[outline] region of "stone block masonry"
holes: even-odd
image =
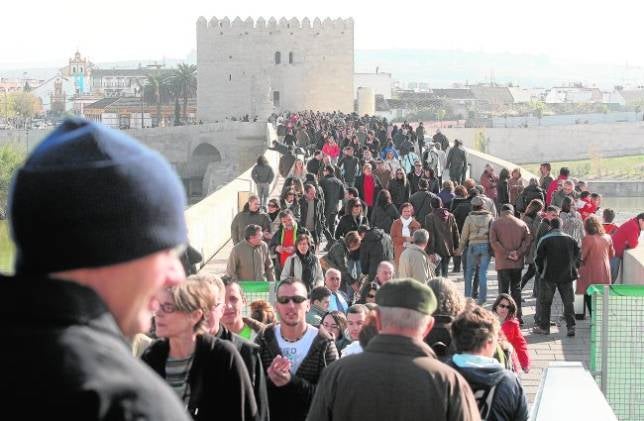
[[[263,119],[273,112],[285,110],[353,111],[354,35],[354,24],[352,19],[316,19],[312,22],[307,18],[302,20],[281,18],[279,22],[274,18],[253,20],[249,18],[243,21],[238,17],[231,22],[228,18],[207,20],[202,16],[196,22],[197,42],[198,89],[198,119],[207,122],[221,121],[228,117],[238,117],[248,114]]]

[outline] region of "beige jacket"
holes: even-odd
[[[410,244],[402,253],[399,260],[398,269],[398,278],[412,278],[423,283],[425,283],[434,278],[435,266],[428,255],[422,248],[415,244]]]
[[[257,247],[252,246],[248,241],[243,240],[234,246],[229,256],[226,272],[234,281],[275,281],[275,276],[273,268],[273,264],[267,244],[263,242]]]
[[[489,243],[489,231],[490,225],[493,219],[492,215],[486,209],[481,211],[473,211],[466,217],[461,234],[459,248],[460,255],[462,254],[469,244],[480,244]]]

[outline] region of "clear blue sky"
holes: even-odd
[[[195,23],[198,16],[260,17],[353,17],[355,21],[355,48],[360,49],[392,48],[457,49],[473,51],[543,54],[588,62],[602,62],[616,64],[644,65],[641,31],[644,2],[617,0],[607,2],[596,2],[573,0],[543,0],[536,2],[501,0],[480,1],[466,0],[461,2],[416,0],[393,2],[330,0],[319,1],[265,0],[227,1],[186,0],[178,2],[143,0],[109,0],[104,2],[39,0],[28,5],[17,0],[3,0],[0,11],[0,67],[6,67],[11,64],[62,64],[77,48],[95,62],[168,57],[183,58],[195,47]]]

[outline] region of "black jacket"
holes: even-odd
[[[413,206],[414,210],[414,215],[417,221],[424,221],[427,214],[431,213],[432,210],[431,205],[431,199],[438,196],[428,191],[422,190],[415,193],[410,197],[410,201]]]
[[[344,185],[338,178],[332,175],[329,175],[322,178],[319,183],[324,195],[325,213],[337,213],[337,207],[339,202],[343,200],[344,196]]]
[[[331,267],[341,271],[341,277],[342,285],[346,287],[353,284],[359,280],[350,275],[348,268],[348,261],[350,254],[344,238],[341,238],[333,244],[329,250],[325,258]]]
[[[280,175],[284,178],[286,178],[292,167],[296,159],[295,155],[288,153],[280,157],[278,167]]]
[[[150,368],[132,356],[132,352],[103,300],[91,289],[76,283],[33,276],[0,277],[0,296],[8,298],[0,308],[0,328],[3,333],[3,345],[0,349],[0,358],[7,363],[3,371],[0,389],[5,414],[13,413],[15,419],[114,420],[147,419],[189,421],[189,417],[177,396]]]
[[[191,367],[188,376],[190,391],[188,410],[195,420],[210,420],[214,419],[231,420],[258,420],[258,411],[252,385],[244,362],[239,353],[230,342],[218,339],[210,335],[198,335]],[[169,342],[165,339],[160,339],[151,344],[145,351],[141,358],[163,379],[166,375],[165,368],[169,353]]]
[[[523,213],[527,208],[527,207],[532,200],[536,199],[541,200],[545,205],[545,195],[543,190],[538,186],[528,185],[521,193],[517,199],[517,202],[514,204],[517,211]]]
[[[537,245],[535,263],[542,279],[550,282],[559,283],[571,282],[578,278],[578,269],[580,262],[580,250],[576,240],[558,230],[553,229],[541,237]]]
[[[338,168],[340,168],[342,172],[345,183],[352,183],[359,172],[359,159],[354,156],[343,156],[338,163]]]
[[[312,400],[316,390],[317,383],[324,368],[338,359],[339,355],[332,338],[321,329],[313,341],[306,356],[300,365],[296,373],[292,375],[290,383],[281,387],[275,386],[269,378],[267,381],[271,419],[275,421],[294,421],[305,420]],[[282,354],[275,335],[274,325],[269,325],[257,336],[256,341],[260,348],[260,353],[264,367],[269,367],[275,357]]]
[[[318,198],[315,198],[313,203],[314,207],[314,220],[315,226],[314,231],[317,236],[321,235],[325,227],[326,223],[326,219],[324,215],[324,206],[323,201]],[[305,227],[306,219],[308,211],[308,202],[304,196],[299,201],[299,208],[300,216],[298,224],[303,227]]]
[[[423,179],[424,173],[422,173],[422,171],[420,175],[415,174],[414,170],[410,171],[406,176],[407,178],[410,191],[410,196],[419,191],[419,182],[422,177]]]
[[[393,249],[393,243],[391,237],[381,229],[377,228],[372,228],[365,233],[360,249],[360,258],[362,273],[368,275],[369,279],[373,279],[376,274],[378,265],[383,261],[394,262]]]
[[[384,207],[384,210],[381,206],[377,205],[374,206],[372,211],[370,225],[373,227],[380,228],[389,234],[391,226],[394,220],[395,220],[401,217],[395,205],[389,204]]]
[[[269,414],[269,408],[266,381],[265,373],[262,365],[259,346],[226,329],[222,324],[216,336],[219,339],[231,342],[235,347],[241,356],[247,369],[254,393],[256,403],[258,410],[258,420],[266,421],[270,419]]]
[[[392,201],[396,206],[398,208],[404,203],[409,201],[410,193],[410,184],[401,180],[395,179],[397,178],[392,178],[389,183],[388,188],[392,197]]]
[[[360,225],[370,225],[365,215],[361,215],[355,219],[352,215],[346,213],[340,219],[335,232],[335,238],[338,239],[341,237],[344,237],[347,232],[357,230]]]
[[[456,220],[456,222],[460,232],[462,231],[464,223],[466,218],[472,210],[471,200],[473,196],[463,199],[454,199],[452,203],[454,205],[452,212]]]
[[[504,369],[501,365],[482,367],[458,367],[451,359],[448,364],[461,374],[468,382],[476,399],[482,419],[493,421],[526,421],[529,415],[527,400],[520,382],[517,376],[509,370]]]
[[[508,179],[499,180],[497,184],[497,203],[499,204],[499,208],[504,204],[506,204],[510,202],[509,194]]]
[[[307,172],[313,174],[318,174],[321,168],[323,162],[324,161],[313,158],[312,158],[306,163]]]

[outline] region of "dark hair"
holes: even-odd
[[[589,191],[582,191],[580,194],[579,198],[582,199],[584,199],[592,195],[591,194]]]
[[[309,234],[305,233],[302,233],[297,235],[294,245],[295,243],[296,247],[300,242],[305,240],[307,241],[310,248],[314,246],[314,243],[312,238]]]
[[[413,205],[409,202],[405,202],[401,204],[399,209],[400,209],[401,214],[404,208],[411,207],[412,209],[412,214],[413,212]]]
[[[311,189],[315,189],[315,186],[312,184],[308,183],[304,185],[304,191],[307,192],[311,190]]]
[[[332,165],[327,164],[327,165],[324,166],[324,171],[325,171],[331,174],[334,174],[334,169]]]
[[[568,213],[571,212],[571,209],[573,202],[572,198],[571,198],[567,196],[563,198],[561,206],[561,211],[564,212]]]
[[[499,179],[502,180],[506,180],[510,178],[510,173],[508,169],[506,168],[502,168],[499,174]]]
[[[584,229],[588,235],[605,234],[605,230],[599,218],[595,215],[589,215],[584,222]]]
[[[545,210],[547,211],[545,212],[556,212],[558,214],[560,212],[560,208],[557,208],[559,207],[553,205],[549,205]]]
[[[541,166],[547,169],[549,173],[551,170],[551,164],[548,162],[544,162],[546,163],[542,163]]]
[[[591,192],[590,197],[594,199],[600,198],[602,197],[601,194],[597,193],[592,193]]]
[[[570,171],[569,168],[565,167],[561,167],[560,170],[559,174],[563,176],[569,177],[568,176],[570,175]]]
[[[643,220],[644,220],[644,213],[641,213],[637,215],[636,218],[636,219]]]
[[[615,212],[613,209],[609,208],[605,208],[603,211],[603,220],[607,223],[612,223],[614,220],[615,216]]]
[[[552,229],[560,229],[562,225],[562,220],[558,217],[556,217],[550,220],[550,225]]]
[[[441,197],[432,197],[430,201],[430,204],[433,209],[443,208],[442,207],[442,200],[439,198]]]
[[[346,215],[350,215],[352,214],[352,210],[353,208],[358,206],[363,207],[362,200],[358,197],[354,197],[350,199],[347,202],[345,209],[345,213]]]
[[[392,199],[389,190],[385,189],[381,189],[378,194],[377,197],[376,201],[377,205],[383,208],[388,205],[392,204]]]
[[[321,320],[321,325],[327,316],[331,316],[335,322],[338,326],[339,334],[340,336],[334,339],[336,342],[341,339],[343,339],[345,335],[345,331],[347,327],[347,320],[345,315],[343,312],[335,310],[336,311],[330,311],[324,314]]]
[[[456,317],[451,326],[453,341],[456,347],[457,353],[475,352],[483,348],[487,342],[491,340],[498,335],[499,327],[499,323],[496,317],[489,311],[479,306],[468,308]]]
[[[257,300],[250,303],[250,317],[253,319],[265,324],[270,324],[275,322],[275,313],[273,308],[267,301],[263,300]]]
[[[498,306],[503,299],[507,300],[509,304],[508,315],[508,319],[512,318],[516,315],[517,311],[517,306],[515,301],[509,294],[505,293],[500,293],[497,297],[492,307],[492,312],[496,312]]]
[[[539,199],[532,199],[528,205],[526,209],[525,214],[531,217],[532,217],[536,216],[538,212],[539,212],[543,209],[544,205],[544,203]]]
[[[359,196],[359,192],[358,192],[357,188],[353,187],[348,187],[346,190],[346,192],[350,194],[354,197],[358,197]]]
[[[264,155],[260,155],[257,159],[257,165],[266,165],[269,163]]]
[[[278,282],[275,288],[275,293],[277,294],[279,290],[280,287],[284,285],[293,285],[298,283],[304,286],[305,290],[308,290],[308,288],[304,282],[300,279],[293,277],[289,277],[287,278],[282,280]]]
[[[361,241],[361,237],[357,231],[349,231],[344,235],[345,241],[347,246],[352,246]]]
[[[331,295],[331,291],[329,289],[324,286],[320,286],[313,289],[310,294],[310,299],[312,303],[315,301],[319,301]]]
[[[418,183],[418,186],[419,190],[427,190],[429,186],[429,184],[427,180],[423,178],[421,178]]]
[[[257,235],[257,232],[262,230],[262,227],[258,225],[254,224],[250,224],[245,227],[244,232],[244,238],[247,242],[251,237]]]
[[[454,194],[459,197],[463,198],[467,197],[468,193],[465,187],[461,185],[457,185],[454,190]]]
[[[309,183],[314,185],[318,185],[318,182],[316,174],[312,173],[308,173],[305,175],[305,179],[306,183]]]
[[[369,309],[369,313],[367,317],[359,334],[359,342],[363,350],[373,338],[379,333],[377,329],[376,322],[377,318],[373,309]],[[368,308],[372,303],[364,305]]]

